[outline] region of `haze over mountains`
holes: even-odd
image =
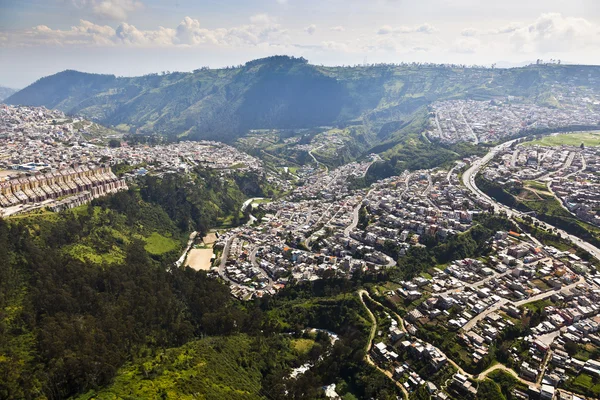
[[[0,101],[2,101],[7,98],[9,97],[17,91],[16,89],[8,88],[9,87],[0,86]]]
[[[591,88],[600,78],[600,67],[569,65],[533,65],[521,68],[505,69],[471,68],[455,65],[449,66],[412,64],[345,67],[327,67],[311,65],[305,59],[277,56],[249,62],[239,67],[213,70],[204,68],[188,73],[175,72],[134,77],[120,77],[85,73],[69,70],[41,79],[5,100],[10,104],[44,106],[83,116],[101,123],[134,133],[159,133],[173,138],[234,140],[252,129],[308,128],[326,125],[362,125],[381,142],[391,139],[398,129],[425,106],[437,100],[466,98],[484,100],[505,96],[514,96],[526,102],[544,103],[551,88],[568,84]]]

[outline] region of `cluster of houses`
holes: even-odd
[[[451,236],[465,231],[472,226],[473,218],[479,211],[463,189],[457,185],[459,168],[448,171],[424,170],[411,173],[407,172],[399,176],[385,179],[373,185],[362,202],[368,214],[369,222],[368,226],[354,228],[350,233],[350,237],[360,242],[378,249],[395,248],[400,256],[404,255],[412,245],[420,245],[423,237],[434,237],[443,241]]]
[[[505,152],[501,153],[495,162],[491,163],[484,172],[484,176],[487,180],[494,181],[502,185],[514,185],[524,180],[532,180],[536,179],[545,182],[567,178],[587,167],[588,161],[591,163],[595,161],[594,152],[590,151],[583,151],[579,148],[569,147],[563,147],[559,148],[538,146],[517,146],[513,148],[508,148]]]
[[[0,169],[23,171],[66,168],[72,165],[97,164],[113,165],[117,164],[142,165],[150,172],[186,172],[196,166],[225,171],[232,169],[262,172],[263,168],[260,160],[223,143],[210,141],[191,142],[187,141],[171,144],[129,146],[126,142],[121,142],[119,147],[109,147],[96,140],[87,140],[92,136],[86,129],[91,123],[75,118],[68,118],[62,112],[41,107],[29,107],[0,105]]]
[[[586,102],[574,96],[570,98],[561,98],[562,107],[553,107],[520,101],[510,97],[486,101],[468,100],[451,100],[435,102],[430,106],[431,112],[430,129],[427,136],[446,142],[453,143],[461,141],[470,141],[475,143],[497,141],[516,135],[522,132],[539,129],[558,128],[568,126],[597,126],[600,122],[600,93],[595,93]]]
[[[235,228],[220,237],[217,247],[227,248],[226,244],[231,241],[229,252],[226,256],[226,268],[220,271],[226,278],[236,283],[233,287],[238,297],[246,299],[272,292],[282,287],[291,279],[298,281],[320,279],[327,274],[343,276],[348,275],[359,269],[375,269],[393,265],[395,261],[373,247],[352,238],[344,230],[353,223],[355,210],[360,206],[365,191],[350,191],[349,186],[353,177],[362,177],[371,163],[352,163],[331,171],[318,170],[291,194],[295,201],[289,198],[257,206],[264,212],[260,223]],[[313,198],[319,192],[319,199]]]

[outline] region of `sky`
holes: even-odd
[[[279,54],[302,56],[314,64],[335,65],[351,65],[367,63],[433,62],[504,67],[524,65],[540,59],[582,64],[600,64],[600,5],[597,0],[318,0],[0,0],[0,85],[21,89],[40,78],[66,69],[129,76],[166,71],[189,71],[205,66],[216,68],[241,64],[253,59]]]

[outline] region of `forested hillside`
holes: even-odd
[[[343,392],[356,393],[359,397],[394,398],[396,392],[391,383],[362,361],[368,330],[355,292],[355,282],[336,280],[303,286],[281,292],[276,298],[243,304],[231,298],[229,288],[222,282],[195,270],[174,267],[173,262],[179,257],[190,230],[205,232],[225,217],[239,214],[240,205],[249,193],[242,193],[251,181],[261,188],[262,180],[244,176],[223,180],[209,171],[197,170],[192,177],[172,175],[142,179],[128,191],[96,200],[89,205],[56,214],[47,212],[0,220],[0,391],[1,399],[41,398],[58,399],[81,395],[85,398],[193,398],[260,398],[281,399],[290,397],[312,399],[322,396],[321,386],[335,382],[342,384]],[[328,336],[303,334],[305,328],[329,329],[339,334],[340,339],[332,350]],[[316,364],[315,370],[296,379],[287,379],[291,369],[309,361]],[[324,356],[331,351],[337,356]]]
[[[541,65],[510,69],[467,68],[463,66],[421,65],[417,64],[346,67],[327,67],[311,65],[304,59],[277,56],[249,62],[239,67],[214,70],[204,68],[188,73],[155,74],[131,78],[66,71],[41,79],[7,99],[8,104],[40,105],[83,116],[128,132],[159,133],[167,136],[200,139],[209,138],[229,141],[246,134],[249,129],[272,128],[309,128],[324,125],[342,125],[352,121],[362,124],[368,132],[377,134],[382,142],[392,144],[397,133],[414,118],[414,113],[435,100],[463,98],[486,99],[500,95],[520,96],[536,101],[545,98],[552,84],[568,83],[585,87],[600,79],[600,67]]]

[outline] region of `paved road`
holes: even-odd
[[[369,298],[369,300],[377,304],[385,309],[395,317],[399,323],[400,328],[403,332],[407,333],[404,323],[404,320],[396,313],[380,303],[370,297],[370,295],[364,290],[359,290],[358,294],[363,304],[367,309],[372,316],[371,312],[364,302],[362,297],[365,296]],[[463,370],[463,369],[438,348],[435,346],[422,340],[424,344],[425,343],[430,344],[434,348],[441,354],[446,357],[446,358],[451,365],[456,368],[459,373],[472,377],[472,375]]]
[[[433,294],[437,295],[444,295],[457,292],[461,292],[466,288],[477,288],[481,286],[492,279],[501,278],[510,273],[512,271],[508,270],[508,271],[501,273],[495,273],[490,276],[475,282],[462,284],[464,285],[457,288],[449,289],[445,291]]]
[[[355,229],[358,223],[359,219],[359,213],[360,209],[362,206],[362,202],[361,200],[353,210],[353,217],[352,222],[349,226],[344,229],[344,236],[349,238],[351,230]],[[367,199],[372,191],[374,189],[370,189],[366,194],[363,199]]]
[[[267,279],[268,281],[268,285],[263,289],[268,290],[272,289],[274,282],[273,280],[267,272],[267,271],[263,269],[257,261],[256,258],[256,253],[257,253],[260,246],[255,246],[250,252],[250,260],[253,266],[254,266],[259,269],[262,273]]]
[[[312,152],[315,150],[318,150],[325,146],[324,145],[324,144],[308,151],[308,153],[317,165],[318,168],[321,164],[322,165],[325,167],[326,172],[329,172],[327,165],[320,163],[314,156]]]
[[[231,245],[235,237],[236,236],[232,236],[232,237],[228,239],[224,248],[221,258],[221,260],[218,271],[220,277],[229,283],[234,286],[240,286],[239,284],[229,278],[225,272],[225,268]]]
[[[490,203],[496,212],[505,212],[509,218],[516,217],[524,218],[525,214],[510,208],[496,201],[481,191],[475,183],[475,177],[483,167],[497,155],[500,151],[505,149],[518,139],[515,139],[495,147],[481,159],[474,162],[470,168],[463,174],[463,183],[475,196],[484,199]],[[586,251],[599,260],[600,260],[600,249],[593,245],[579,238],[538,219],[533,218],[533,221],[538,223],[542,228],[554,230],[563,237],[568,239],[576,246]]]
[[[571,289],[575,287],[579,284],[585,282],[585,278],[581,277],[578,281],[570,285],[564,287],[559,290],[555,291],[553,290],[519,301],[512,303],[517,307],[529,303],[545,299],[552,296],[553,294],[558,293]],[[468,331],[472,329],[478,322],[485,318],[489,314],[498,310],[505,304],[509,303],[509,300],[503,298],[502,300],[494,304],[484,311],[476,316],[468,322],[462,328],[463,330]]]

